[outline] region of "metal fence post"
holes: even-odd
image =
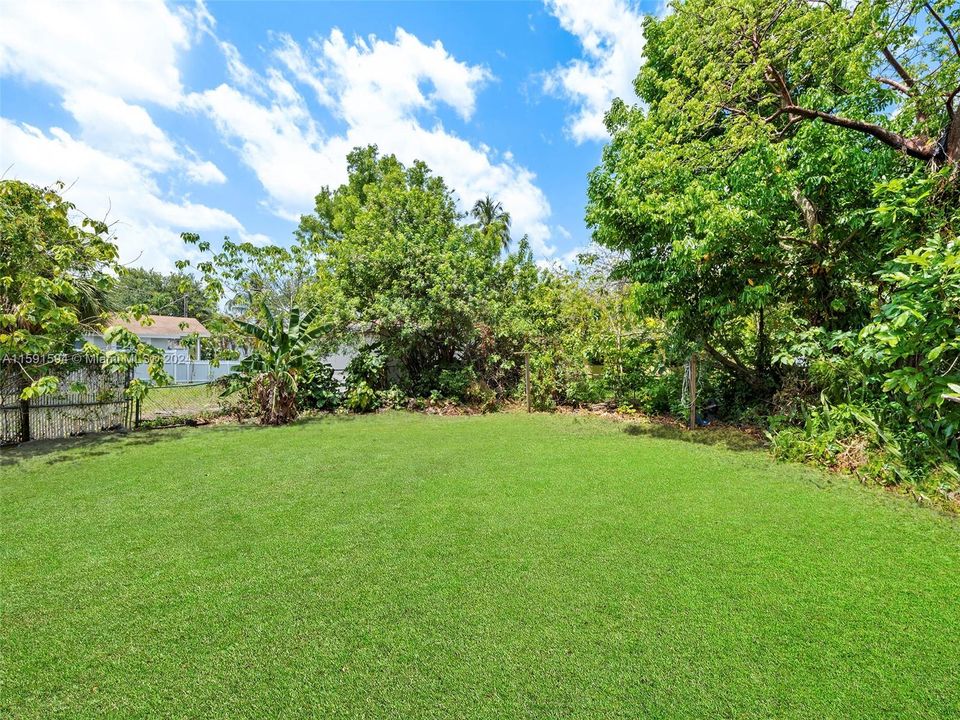
[[[697,428],[697,356],[694,352],[690,358],[689,388],[690,406],[689,426],[691,430]]]
[[[21,399],[20,404],[20,442],[26,442],[31,439],[30,418],[30,403],[28,399]]]

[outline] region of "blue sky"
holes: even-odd
[[[253,2],[165,3],[161,2],[39,2],[3,3],[0,29],[0,163],[7,176],[46,185],[60,178],[71,186],[66,196],[87,214],[112,220],[123,262],[166,270],[188,253],[178,238],[181,231],[195,231],[214,242],[224,235],[256,242],[289,243],[298,215],[312,210],[312,198],[323,185],[338,185],[345,177],[344,155],[352,146],[373,142],[407,162],[421,158],[446,179],[465,208],[485,193],[500,199],[514,218],[514,235],[528,234],[539,259],[566,263],[590,241],[583,219],[587,173],[597,164],[605,137],[601,115],[615,96],[634,101],[631,82],[643,59],[642,13],[657,11],[657,5],[615,0],[539,2],[359,3]]]

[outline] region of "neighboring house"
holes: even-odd
[[[236,365],[237,361],[222,361],[215,367],[208,361],[200,360],[200,337],[210,337],[210,333],[197,318],[159,315],[149,315],[150,322],[144,323],[134,320],[128,321],[115,316],[108,319],[104,324],[104,328],[120,325],[133,333],[143,342],[164,351],[164,370],[178,383],[209,382],[231,372]],[[102,349],[117,349],[107,345],[100,333],[86,333],[82,339]],[[134,377],[141,379],[148,379],[145,363],[135,368]]]
[[[200,337],[209,337],[210,333],[197,318],[160,315],[148,315],[150,323],[142,323],[136,320],[127,320],[114,316],[104,323],[104,327],[122,326],[137,336],[143,343],[162,349],[165,355],[165,362],[181,363],[191,360],[200,360]],[[101,334],[84,334],[84,340],[104,349],[108,349]],[[194,342],[185,342],[184,337],[198,335]]]
[[[104,322],[104,328],[120,325],[131,331],[144,343],[164,350],[164,369],[176,383],[192,383],[209,382],[232,372],[240,362],[222,360],[214,366],[210,361],[200,359],[200,337],[211,337],[210,333],[197,318],[159,315],[150,315],[150,324],[126,320],[113,316]],[[376,334],[371,330],[359,331],[356,344],[348,344],[321,359],[333,367],[335,377],[342,386],[345,382],[345,368],[357,353],[357,347],[370,344],[376,341]],[[106,344],[101,333],[84,333],[82,342],[89,342],[102,349],[117,349]],[[145,363],[136,368],[134,378],[148,379]],[[247,349],[238,347],[241,357],[247,354]]]

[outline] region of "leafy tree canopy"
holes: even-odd
[[[42,188],[15,180],[0,181],[0,309],[0,357],[5,371],[14,372],[23,384],[23,397],[56,391],[63,368],[57,356],[72,352],[84,331],[99,331],[104,323],[115,276],[125,271],[118,263],[118,254],[107,223],[81,215],[74,206],[62,198],[63,184]],[[107,342],[117,342],[124,349],[104,353],[104,365],[106,369],[125,370],[145,361],[155,382],[166,381],[162,366],[162,354],[147,346],[122,328],[108,328],[104,335]],[[147,386],[136,380],[129,389],[130,395],[143,395]],[[86,346],[87,354],[101,354],[95,347]]]
[[[120,273],[109,294],[108,301],[112,309],[123,310],[139,305],[145,313],[160,315],[184,315],[196,318],[206,324],[218,313],[216,306],[205,293],[201,284],[195,277],[182,273],[163,274],[157,271],[138,268],[127,268]]]
[[[348,181],[335,190],[325,188],[317,195],[315,213],[303,217],[297,234],[300,246],[316,258],[319,277],[313,293],[326,307],[341,308],[342,318],[377,335],[387,355],[397,362],[406,382],[412,385],[429,383],[432,375],[446,367],[457,366],[477,341],[479,324],[489,313],[488,305],[496,296],[502,267],[497,261],[501,245],[492,246],[480,230],[465,223],[445,182],[420,161],[406,168],[393,155],[380,155],[375,146],[356,149],[348,155]],[[506,266],[515,269],[516,261]]]
[[[952,271],[960,170],[960,47],[956,42],[960,8],[949,2],[830,2],[730,0],[681,0],[665,18],[646,21],[646,61],[634,84],[643,104],[632,108],[617,100],[605,119],[612,138],[590,180],[587,219],[598,242],[627,255],[615,272],[636,282],[641,309],[665,318],[678,357],[700,348],[747,387],[754,402],[768,399],[788,382],[810,391],[831,390],[837,400],[870,404],[889,421],[933,434],[956,455],[957,404],[943,402],[958,378],[957,323]],[[846,382],[837,381],[839,367],[847,368]]]

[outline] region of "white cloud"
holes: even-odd
[[[568,120],[567,131],[578,144],[588,140],[604,140],[607,136],[602,118],[616,96],[628,103],[637,101],[632,84],[643,61],[644,37],[642,24],[644,16],[626,0],[597,0],[587,3],[577,0],[547,0],[547,7],[566,31],[576,36],[581,45],[584,57],[545,74],[544,91],[565,97],[577,106],[576,112]]]
[[[201,1],[191,7],[148,0],[141,2],[4,3],[0,35],[0,74],[50,86],[60,93],[64,109],[76,120],[77,129],[37,128],[1,118],[0,165],[11,168],[6,175],[45,185],[59,179],[73,184],[68,197],[86,212],[118,218],[117,235],[124,261],[166,269],[183,253],[180,230],[226,232],[262,245],[270,239],[247,231],[233,214],[170,193],[181,181],[198,184],[225,183],[224,172],[154,121],[153,106],[177,112],[199,111],[207,115],[231,148],[256,174],[266,193],[262,203],[279,216],[293,221],[313,208],[313,197],[323,185],[335,186],[346,179],[345,156],[355,146],[373,143],[407,163],[420,158],[458,190],[464,210],[485,193],[499,198],[512,214],[515,234],[529,233],[534,250],[543,257],[552,255],[549,203],[532,173],[507,151],[501,154],[484,145],[470,142],[444,127],[436,113],[449,107],[465,122],[475,115],[479,91],[494,78],[486,67],[456,60],[439,41],[429,44],[399,28],[392,39],[347,39],[337,30],[302,46],[286,36],[277,36],[264,73],[251,70],[235,46],[219,39],[214,32],[215,21]],[[228,82],[217,87],[188,93],[179,69],[186,52],[207,36],[223,51]],[[310,93],[334,120],[320,124],[302,93]]]
[[[80,87],[92,89],[128,99],[154,102],[173,107],[179,102],[182,92],[181,78],[177,65],[178,54],[190,45],[191,28],[196,16],[186,11],[175,11],[160,0],[145,0],[141,2],[55,2],[51,0],[31,0],[27,2],[4,2],[3,21],[0,25],[0,73],[20,76],[30,81],[41,82],[64,91]]]
[[[406,118],[419,109],[431,109],[437,103],[443,103],[453,108],[466,121],[474,113],[477,91],[493,77],[485,66],[472,66],[458,61],[446,51],[439,41],[429,46],[401,28],[397,28],[393,42],[371,37],[368,42],[358,38],[351,45],[337,28],[325,40],[311,42],[311,48],[318,58],[313,68],[307,67],[308,77],[323,78],[333,89],[320,102],[325,101],[352,126],[376,117],[388,121]],[[278,57],[285,61],[300,53],[292,39],[285,37]],[[297,77],[304,78],[302,70]]]
[[[88,215],[116,223],[114,227],[122,262],[169,271],[173,269],[173,260],[187,254],[178,234],[183,231],[243,232],[243,225],[230,213],[185,199],[173,200],[165,199],[151,171],[135,162],[114,156],[96,148],[58,128],[52,128],[47,134],[37,128],[0,118],[0,144],[3,168],[9,168],[5,177],[46,185],[62,179],[70,187],[65,196]]]
[[[200,184],[223,183],[227,178],[212,162],[199,160],[191,150],[181,150],[167,134],[155,124],[148,112],[143,107],[130,104],[120,98],[108,95],[95,90],[70,90],[65,96],[63,106],[80,124],[82,140],[94,147],[109,150],[111,155],[125,159],[152,172],[160,173],[176,170],[182,171],[193,182]]]
[[[253,170],[270,197],[272,208],[277,215],[295,221],[299,219],[299,214],[312,211],[314,197],[323,184],[336,185],[346,179],[344,158],[350,147],[345,141],[323,141],[301,97],[292,98],[283,89],[268,106],[228,85],[224,84],[212,90],[193,96],[190,101],[194,106],[208,113],[220,132],[236,145],[236,150],[245,163]]]
[[[44,130],[0,117],[0,162],[8,176],[45,186],[61,179],[69,186],[66,195],[81,211],[116,224],[112,225],[123,262],[170,271],[175,259],[189,255],[178,234],[183,231],[228,232],[262,241],[261,236],[249,235],[235,216],[223,210],[191,201],[188,196],[170,196],[163,186],[178,176],[194,184],[218,184],[227,181],[221,169],[160,129],[142,103],[153,103],[173,109],[181,108],[184,93],[177,62],[201,32],[209,32],[209,18],[204,5],[172,8],[156,0],[141,2],[5,3],[0,33],[0,74],[50,86],[61,92],[63,108],[75,119],[79,130],[74,133],[55,127]]]
[[[272,209],[282,217],[294,219],[313,209],[313,198],[323,185],[335,186],[346,180],[345,155],[356,145],[377,144],[383,152],[395,154],[406,163],[421,159],[458,191],[463,209],[469,207],[475,199],[487,194],[497,197],[510,210],[516,234],[528,233],[535,251],[544,257],[554,254],[547,222],[551,208],[534,175],[508,152],[499,155],[484,145],[477,146],[447,130],[434,114],[428,125],[421,116],[433,114],[442,103],[467,121],[475,112],[478,91],[492,78],[488,69],[458,61],[438,42],[429,45],[399,28],[392,42],[371,37],[348,42],[339,30],[311,42],[307,51],[288,36],[280,35],[272,57],[279,64],[256,78],[232,47],[224,48],[235,86],[226,84],[189,97],[188,104],[207,114],[256,175],[267,192]],[[310,112],[307,103],[287,77],[312,91],[318,100],[344,127],[333,132],[320,125]]]
[[[227,178],[219,168],[213,163],[209,161],[197,161],[187,162],[185,170],[187,177],[193,182],[199,184],[221,184],[225,183]]]

